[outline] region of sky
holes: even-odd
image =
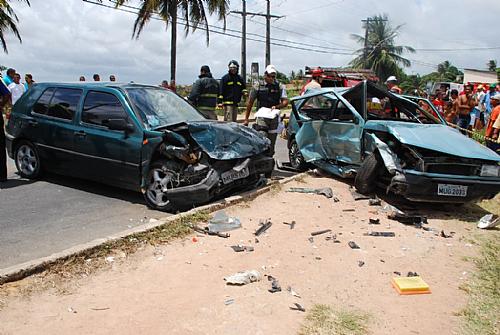
[[[500,62],[500,35],[497,24],[500,13],[500,1],[495,0],[346,0],[271,0],[271,13],[282,17],[271,21],[271,36],[278,45],[271,45],[271,62],[281,72],[288,74],[308,66],[338,67],[347,65],[354,57],[353,52],[360,48],[350,34],[364,34],[361,20],[382,13],[388,14],[391,26],[403,25],[395,43],[414,47],[418,52],[406,55],[413,65],[405,70],[409,74],[425,74],[433,71],[440,62],[447,60],[459,68],[487,69],[486,64],[491,58]],[[8,55],[0,51],[0,65],[14,68],[21,74],[32,73],[36,81],[75,81],[83,74],[89,81],[94,73],[99,73],[106,81],[110,74],[115,74],[120,82],[136,81],[140,83],[157,84],[170,77],[170,31],[161,20],[151,20],[138,39],[132,39],[132,30],[136,15],[98,6],[79,0],[31,1],[30,7],[20,1],[10,1],[19,19],[18,27],[22,38],[22,45],[11,33],[7,33]],[[206,32],[200,31],[185,36],[184,29],[181,25],[178,30],[177,57],[177,84],[191,84],[197,77],[201,65],[208,64],[215,78],[219,78],[227,72],[227,65],[232,58],[241,61],[241,38],[210,32],[210,45],[206,45]],[[249,16],[247,20],[247,37],[261,41],[247,41],[247,65],[257,61],[263,71],[265,58],[265,17]],[[241,30],[241,15],[231,14],[227,17],[226,34],[238,35]],[[266,13],[266,0],[247,0],[247,11]],[[230,10],[241,10],[241,0],[230,0]],[[211,16],[208,23],[221,28],[224,23]],[[131,1],[129,5],[137,5],[138,1]],[[113,4],[108,0],[102,0],[106,4]]]

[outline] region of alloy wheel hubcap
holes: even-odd
[[[18,150],[17,155],[17,164],[22,173],[26,175],[32,175],[36,170],[38,166],[38,161],[34,151],[30,146],[26,145],[22,145]]]
[[[166,191],[174,187],[174,181],[175,176],[173,172],[169,171],[165,171],[160,168],[155,168],[150,175],[149,186],[148,184],[147,195],[148,199],[154,204],[159,207],[162,207],[168,205],[170,201],[169,201],[167,196]]]

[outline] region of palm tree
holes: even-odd
[[[437,69],[438,77],[439,81],[448,81],[452,82],[456,80],[457,76],[460,75],[461,72],[454,66],[448,61],[443,61],[445,62],[439,63]]]
[[[367,38],[363,36],[355,34],[351,35],[358,43],[365,46],[355,52],[359,55],[350,62],[350,65],[359,69],[363,68],[373,70],[380,79],[384,80],[391,75],[394,75],[400,72],[400,66],[407,67],[411,66],[411,61],[401,56],[405,52],[415,53],[415,51],[411,46],[405,46],[395,45],[395,40],[398,35],[402,25],[396,26],[394,29],[388,22],[388,16],[384,14],[372,17],[366,22]]]
[[[16,25],[19,21],[17,16],[14,11],[10,5],[8,0],[0,0],[0,42],[5,53],[9,53],[8,52],[7,46],[4,33],[10,31],[16,36],[18,40],[22,43],[21,37]],[[29,0],[18,0],[23,1],[30,5]]]
[[[210,15],[215,13],[219,20],[224,20],[224,28],[226,23],[226,15],[228,14],[229,4],[229,0],[142,0],[138,15],[134,24],[132,37],[138,38],[144,27],[154,15],[160,16],[165,22],[166,27],[171,26],[171,80],[175,81],[176,65],[177,20],[179,14],[184,22],[186,36],[191,28],[194,32],[199,26],[206,31],[207,46],[209,42],[209,33],[206,7]],[[116,7],[124,6],[130,0],[116,0]]]

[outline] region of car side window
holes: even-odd
[[[80,100],[82,94],[82,90],[78,89],[64,88],[57,88],[54,93],[50,102],[49,106],[47,110],[47,116],[68,120],[72,120],[74,116]]]
[[[354,115],[350,109],[341,101],[340,100],[333,114],[333,119],[336,121],[342,121],[346,122],[347,121],[351,122],[354,121]]]
[[[55,88],[47,88],[43,93],[34,105],[33,108],[33,112],[38,114],[47,115],[49,104],[52,97],[54,93]]]
[[[110,93],[91,91],[86,96],[81,118],[82,122],[95,125],[106,127],[109,119],[128,119],[128,116],[122,105],[116,96]]]
[[[331,119],[332,115],[332,110],[336,104],[337,100],[333,100],[323,95],[318,95],[309,98],[305,101],[301,108],[300,112],[309,118],[313,120],[327,120]]]

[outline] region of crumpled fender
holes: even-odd
[[[394,175],[398,172],[402,172],[402,169],[399,158],[397,156],[390,148],[387,144],[378,138],[375,134],[371,133],[372,134],[367,134],[367,139],[369,139],[368,147],[369,151],[373,152],[377,149],[380,154],[385,165],[390,174]]]

